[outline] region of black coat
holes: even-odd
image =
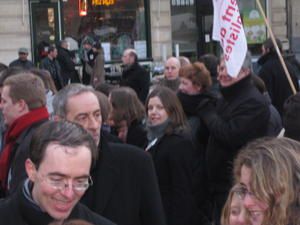
[[[173,134],[171,135],[165,135],[161,138],[148,150],[152,155],[155,167],[159,185],[167,220],[167,225],[191,225],[196,223],[196,215],[197,213],[196,202],[192,194],[193,156],[193,145],[191,140],[181,135]]]
[[[26,70],[28,70],[34,67],[34,64],[29,60],[23,61],[19,59],[17,59],[13,61],[9,64],[9,67],[20,67]]]
[[[22,183],[27,176],[25,169],[25,162],[26,160],[29,156],[30,145],[32,138],[33,135],[36,129],[44,123],[48,121],[49,120],[42,120],[31,125],[30,127],[23,131],[17,139],[11,153],[10,164],[10,173],[9,188],[8,193],[9,195],[13,194]]]
[[[193,141],[199,151],[202,151],[200,155],[204,156],[204,152],[208,141],[209,133],[209,132],[205,124],[200,119],[198,116],[198,108],[197,110],[198,105],[207,100],[216,101],[216,96],[214,92],[208,91],[195,95],[189,95],[178,91],[177,95],[180,101],[189,124],[192,132],[192,135]]]
[[[3,199],[0,202],[0,225],[47,225],[51,222],[54,222],[52,218],[48,214],[43,212],[34,205],[25,197],[23,193],[22,188],[19,188],[17,192],[9,198]],[[81,219],[89,222],[96,225],[113,225],[115,224],[106,219],[94,213],[82,204],[78,203],[74,208],[71,213],[68,219]]]
[[[141,100],[144,104],[147,97],[149,89],[150,83],[150,77],[149,72],[146,71],[142,66],[137,63],[132,64],[130,67],[123,70],[122,77],[120,84],[122,86],[128,86],[135,90],[140,100]]]
[[[73,60],[72,59],[73,57],[70,51],[67,49],[60,47],[58,47],[58,52],[57,59],[60,65],[61,71],[61,75],[63,79],[64,83],[64,85],[67,85],[69,80],[73,83],[79,83],[80,81],[78,74],[75,68],[75,64]]]
[[[282,66],[278,57],[275,53],[269,53],[263,56],[257,61],[261,66],[258,76],[259,75],[265,83],[268,92],[271,98],[272,103],[279,112],[282,117],[283,113],[283,106],[284,102],[287,98],[293,94],[293,93],[286,76]],[[299,91],[298,79],[294,70],[288,61],[286,61],[287,67],[291,76],[292,81],[297,91]]]
[[[61,69],[59,64],[57,60],[55,59],[51,60],[49,57],[45,57],[41,62],[40,67],[41,69],[45,69],[46,70],[50,73],[55,85],[57,90],[60,90],[64,85],[63,79],[61,73]]]
[[[240,148],[248,142],[252,140],[266,135],[270,113],[265,97],[252,85],[250,75],[229,87],[221,89],[222,97],[218,102],[216,108],[210,104],[205,105],[199,109],[199,114],[209,129],[210,135],[206,153],[206,169],[209,181],[210,189],[211,191],[219,193],[225,193],[230,189],[232,181],[232,163]]]
[[[146,146],[148,141],[147,138],[147,132],[145,128],[145,125],[140,121],[134,120],[130,125],[128,128],[126,143],[129,144],[137,146],[144,149]]]
[[[105,140],[101,137],[100,157],[95,168],[91,172],[94,184],[86,193],[81,201],[95,212],[103,216],[120,225],[165,225],[163,210],[153,163],[149,154],[138,148],[130,145],[113,143],[107,144]]]

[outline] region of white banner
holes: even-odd
[[[228,74],[233,77],[237,76],[241,68],[245,58],[247,50],[247,43],[241,19],[237,2],[236,0],[213,0],[214,11],[213,32],[212,36],[214,40],[219,41],[223,49],[225,62],[226,64]]]

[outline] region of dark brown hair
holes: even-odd
[[[170,134],[176,131],[183,131],[187,129],[187,124],[185,115],[181,104],[175,92],[168,88],[163,86],[158,86],[150,93],[147,99],[145,104],[146,106],[146,112],[148,112],[148,108],[149,100],[154,97],[158,97],[162,103],[168,115],[169,123],[168,127],[167,128],[165,133]]]
[[[54,94],[57,93],[57,90],[53,80],[50,73],[49,72],[49,71],[42,69],[34,68],[29,71],[31,72],[35,75],[36,75],[41,78],[43,82],[45,87],[47,90],[51,90]]]
[[[138,121],[142,120],[145,116],[145,109],[134,90],[128,87],[119,87],[121,88],[116,88],[111,91],[110,95],[110,99],[112,107],[111,115],[110,116],[113,121],[117,124],[124,120],[126,121],[128,126],[135,120],[139,120]]]
[[[101,92],[97,91],[95,91],[95,95],[97,96],[100,106],[101,111],[102,121],[103,123],[107,121],[108,119],[109,114],[111,110],[111,106],[107,96]]]
[[[98,150],[96,146],[95,142],[91,135],[83,128],[77,124],[66,121],[48,121],[40,126],[34,133],[32,139],[30,146],[29,157],[36,167],[38,169],[40,165],[44,159],[48,145],[52,143],[56,143],[59,145],[71,147],[86,146],[91,152],[91,158],[93,165],[96,162],[98,154]]]

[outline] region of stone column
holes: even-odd
[[[166,57],[171,56],[172,52],[172,36],[171,17],[170,0],[150,0],[150,8],[151,28],[152,50],[152,56],[154,61],[162,61],[164,52],[166,53]]]

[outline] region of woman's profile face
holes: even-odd
[[[268,208],[268,204],[258,199],[252,192],[251,187],[250,189],[250,184],[252,180],[252,169],[247,167],[248,166],[243,165],[241,169],[241,172],[240,183],[244,185],[245,187],[245,191],[243,201],[244,206],[248,211],[250,214],[251,225],[261,225],[263,221],[264,217],[264,214]]]
[[[190,95],[195,95],[200,93],[201,89],[201,87],[194,85],[191,80],[184,77],[181,77],[180,80],[179,90],[183,93]]]
[[[147,110],[148,119],[151,125],[157,125],[161,124],[167,120],[168,119],[168,115],[159,97],[155,96],[151,98],[150,97],[148,104],[148,112]]]
[[[249,225],[249,223],[247,219],[247,215],[246,210],[243,204],[243,200],[238,194],[234,193],[232,199],[230,207],[229,225]]]

